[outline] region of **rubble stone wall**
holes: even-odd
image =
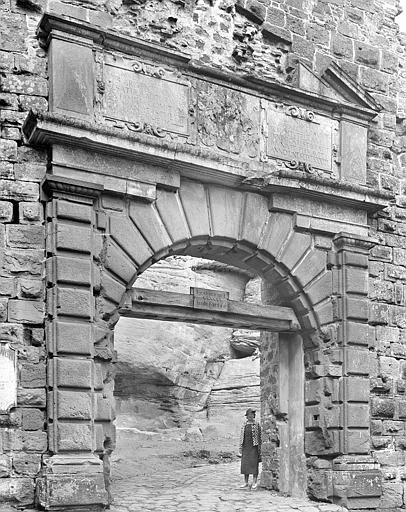
[[[393,510],[404,507],[404,463],[406,443],[406,319],[405,298],[406,276],[406,115],[405,36],[399,34],[395,19],[399,11],[400,0],[287,0],[262,2],[257,0],[198,0],[100,1],[63,3],[52,0],[0,0],[0,7],[0,297],[0,341],[9,341],[18,351],[19,369],[18,406],[9,414],[0,414],[0,494],[4,499],[23,505],[33,504],[35,479],[40,469],[41,459],[47,451],[46,417],[46,366],[44,336],[46,305],[44,209],[40,199],[40,182],[46,171],[47,151],[25,145],[20,129],[29,109],[46,110],[48,93],[46,53],[39,46],[34,33],[42,12],[51,11],[115,29],[191,53],[197,62],[239,73],[251,72],[289,83],[294,79],[292,72],[296,58],[302,59],[319,73],[333,58],[384,107],[374,121],[369,137],[367,182],[371,187],[396,193],[397,201],[389,208],[370,220],[371,234],[379,241],[371,251],[369,260],[370,308],[359,324],[357,337],[364,340],[368,349],[370,375],[371,454],[383,470],[383,496],[374,508]],[[327,349],[321,358],[307,361],[307,371],[316,381],[309,404],[325,401],[327,411],[334,411],[327,405],[336,388],[328,387],[332,377],[325,374],[331,366],[340,366],[333,351],[329,360]],[[321,470],[331,468],[328,458],[322,460],[315,458],[313,496],[328,500],[331,492],[328,479],[320,479]],[[353,293],[366,303],[363,281]],[[313,434],[311,447],[317,452],[317,436]],[[340,388],[339,375],[331,380]],[[364,504],[354,502],[354,508],[365,508]]]

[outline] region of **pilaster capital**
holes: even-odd
[[[347,251],[350,252],[362,253],[367,255],[372,247],[378,243],[378,241],[370,237],[344,232],[340,232],[334,237],[333,242],[337,252]]]
[[[42,190],[46,198],[52,197],[71,196],[78,196],[88,198],[93,202],[94,199],[100,196],[104,189],[103,185],[94,183],[86,182],[62,176],[52,175],[46,175],[41,183]]]

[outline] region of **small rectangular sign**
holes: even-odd
[[[17,375],[16,354],[15,350],[11,349],[7,343],[0,343],[0,413],[7,413],[11,408],[16,406],[17,402]]]
[[[227,292],[207,289],[194,287],[191,287],[190,291],[193,296],[193,307],[197,309],[202,309],[218,311],[228,311],[228,301],[229,293]]]

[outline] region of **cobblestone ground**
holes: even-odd
[[[227,464],[207,465],[193,468],[177,469],[170,472],[152,475],[143,475],[136,478],[120,478],[113,481],[113,501],[111,512],[208,512],[343,512],[347,509],[334,505],[320,504],[301,499],[282,497],[273,492],[262,489],[241,489],[242,478],[239,474],[239,461]]]

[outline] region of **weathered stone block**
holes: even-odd
[[[388,75],[384,73],[368,67],[364,67],[366,68],[361,68],[361,83],[366,89],[379,92],[387,92],[388,88]]]
[[[50,362],[56,365],[57,385],[61,386],[77,388],[92,388],[92,373],[93,363],[89,360],[85,360],[61,358],[56,358]]]
[[[6,200],[8,199],[16,201],[34,201],[38,200],[39,194],[39,188],[38,183],[34,183],[19,181],[4,180],[0,179],[0,194],[2,198]],[[0,140],[0,160],[1,158],[1,138]],[[15,142],[13,141],[5,141],[8,142]]]
[[[36,202],[19,202],[19,211],[20,223],[28,223],[41,222],[43,219],[43,209],[41,204]]]
[[[369,310],[369,301],[365,298],[355,298],[347,297],[346,302],[347,314],[347,318],[364,321],[368,320],[369,313],[368,308]]]
[[[90,425],[85,423],[69,423],[67,424],[59,423],[57,427],[57,446],[60,451],[65,451],[92,450],[92,430]]]
[[[346,291],[350,293],[354,293],[367,295],[368,291],[368,270],[363,271],[358,268],[346,267],[345,272],[345,281]]]
[[[118,248],[115,244],[110,243],[107,247],[104,262],[106,268],[111,271],[125,281],[129,283],[133,278],[137,270],[137,266],[127,257],[125,255],[122,250]]]
[[[31,250],[19,250],[6,250],[4,256],[4,269],[11,274],[24,273],[35,275],[41,275],[44,256],[43,251]]]
[[[48,84],[46,79],[38,76],[12,75],[8,74],[3,77],[0,82],[0,91],[37,96],[42,96],[46,97],[48,93]]]
[[[22,478],[14,478],[0,479],[0,494],[3,502],[9,502],[17,504],[21,506],[26,506],[34,503],[34,482],[32,478]]]
[[[352,39],[344,36],[337,33],[333,33],[331,43],[332,50],[335,55],[339,57],[343,57],[348,59],[352,59],[354,54],[353,41]]]
[[[46,404],[46,394],[45,389],[37,388],[39,389],[34,389],[18,388],[18,395],[17,402],[19,406],[36,407],[45,408]]]
[[[86,419],[91,419],[92,415],[92,398],[90,394],[91,393],[75,391],[57,391],[57,411],[58,419],[77,419],[81,420]]]
[[[11,222],[13,219],[13,207],[12,203],[4,201],[0,201],[0,222]]]
[[[16,179],[23,181],[40,182],[44,177],[46,173],[46,165],[38,163],[25,163],[21,164],[15,164],[14,169]]]
[[[369,428],[370,417],[369,416],[369,404],[353,404],[349,403],[351,404],[347,404],[347,425],[350,427]]]
[[[22,387],[27,388],[36,388],[45,387],[46,383],[46,377],[45,364],[42,362],[36,364],[28,363],[24,363],[21,368],[20,375],[20,383]]]
[[[96,396],[96,409],[95,420],[102,421],[111,421],[112,417],[112,409],[111,402],[108,398],[104,398],[102,395],[98,394]]]
[[[42,410],[33,408],[23,408],[22,411],[22,426],[24,430],[39,430],[43,429],[44,425],[44,414]]]
[[[333,430],[323,432],[320,430],[305,432],[305,450],[306,454],[311,455],[327,455],[336,454],[340,453],[340,437],[342,436],[342,432]]]
[[[367,350],[353,349],[349,349],[345,351],[347,373],[354,375],[368,375],[370,366],[369,357],[369,353]]]
[[[403,505],[403,483],[383,482],[382,487],[382,495],[381,499],[380,506],[382,510],[387,509],[399,507]]]
[[[62,315],[73,316],[81,318],[90,318],[93,313],[93,297],[90,291],[78,288],[72,288],[59,288],[57,291],[56,311]]]
[[[55,201],[55,214],[58,218],[63,219],[68,219],[77,221],[89,224],[92,220],[93,213],[93,209],[91,205],[82,204],[59,199]]]
[[[103,296],[104,296],[117,304],[119,304],[123,296],[126,291],[126,287],[117,281],[113,279],[105,272],[103,276],[102,275],[101,289]]]
[[[355,454],[365,454],[370,452],[370,439],[369,429],[363,430],[347,430],[347,444],[348,452]]]
[[[372,416],[393,418],[395,413],[395,403],[393,399],[390,399],[373,397],[371,400],[371,412]]]
[[[47,265],[49,278],[54,278],[56,282],[61,283],[78,284],[91,286],[91,261],[86,259],[76,258],[71,258],[59,256],[58,257],[54,257],[47,260]]]
[[[380,325],[378,324],[384,325],[389,323],[389,306],[386,304],[376,303],[370,303],[369,320],[372,325]]]
[[[342,386],[345,387],[345,395],[347,401],[360,402],[369,402],[369,379],[361,377],[347,377],[341,381]]]
[[[24,298],[28,298],[32,299],[37,298],[41,298],[43,293],[43,284],[42,280],[26,279],[19,279],[18,283],[19,287],[19,297]]]
[[[58,321],[54,323],[55,333],[50,332],[49,336],[52,341],[53,351],[61,353],[89,355],[93,353],[93,339],[91,325],[86,323],[69,323]]]
[[[55,475],[47,475],[46,477],[39,479],[38,486],[38,495],[40,504],[49,508],[59,509],[74,506],[86,507],[90,510],[96,506],[106,505],[108,501],[107,493],[105,489],[104,476],[100,473],[89,476],[85,474],[75,476]]]
[[[39,301],[30,300],[26,300],[10,299],[8,306],[8,317],[10,322],[25,323],[40,324],[44,321],[45,315],[45,307],[43,302]]]
[[[35,477],[39,472],[41,464],[41,455],[37,454],[27,453],[17,453],[13,455],[13,468],[17,474],[27,476]]]
[[[7,244],[8,242],[9,247],[26,249],[27,248],[35,249],[44,247],[44,230],[43,226],[37,225],[8,225],[6,228]]]
[[[359,323],[351,321],[346,321],[346,342],[353,345],[359,345],[368,346],[370,343],[370,338],[369,327],[364,323]]]
[[[17,144],[15,141],[11,140],[0,139],[0,160],[6,160],[15,161],[17,158]],[[12,185],[5,182],[5,180],[0,180],[0,192],[2,189],[7,190],[7,184],[10,188]]]
[[[59,223],[56,227],[55,238],[55,248],[61,250],[78,251],[76,252],[90,253],[92,246],[92,233],[90,229],[66,224]]]
[[[355,61],[361,64],[364,64],[368,66],[377,68],[379,67],[380,53],[380,49],[366,44],[358,41],[355,45]]]
[[[8,302],[10,300],[6,298],[0,298],[0,321],[4,322],[7,321]]]
[[[45,452],[47,449],[47,441],[48,443],[47,433],[42,431],[28,431],[22,433],[23,449],[29,452]]]
[[[12,465],[11,464],[11,457],[8,455],[2,454],[4,455],[0,455],[0,478],[2,478],[9,477],[11,472]]]

